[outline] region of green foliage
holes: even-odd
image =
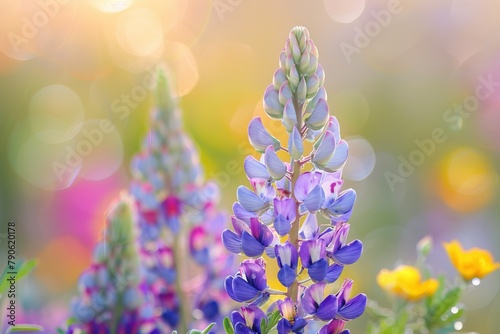
[[[459,319],[462,314],[463,310],[458,310],[460,311],[454,314],[450,311],[452,307],[456,306],[461,296],[462,290],[459,286],[446,291],[441,297],[435,297],[427,309],[427,312],[425,316],[425,320],[427,328],[438,328],[445,327],[449,324],[454,322]]]
[[[16,279],[17,282],[26,276],[33,270],[37,263],[36,259],[31,259],[26,261],[18,260],[15,264],[14,270],[10,270],[6,265],[0,277],[0,294],[2,294],[8,289],[10,284],[6,279],[9,276],[8,272],[17,272]]]
[[[232,324],[229,318],[229,317],[226,316],[223,320],[223,327],[226,334],[234,334],[234,329]]]
[[[211,323],[203,330],[199,330],[193,329],[187,332],[189,333],[186,334],[208,334],[211,329],[215,326],[215,323]]]

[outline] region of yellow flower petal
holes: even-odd
[[[481,278],[500,268],[500,263],[495,263],[491,253],[483,249],[475,247],[468,250],[464,250],[459,241],[453,240],[452,242],[443,244],[453,265],[465,280],[471,280],[474,278]]]
[[[398,267],[392,271],[384,269],[377,275],[377,283],[385,290],[410,301],[417,301],[422,298],[434,294],[438,286],[438,281],[434,279],[430,279],[422,282],[420,273],[417,268],[409,266],[403,265]]]

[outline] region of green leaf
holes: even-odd
[[[16,324],[15,326],[11,326],[6,330],[5,334],[8,334],[14,332],[19,332],[23,331],[32,332],[40,332],[44,330],[43,326],[28,324]]]
[[[37,264],[37,260],[35,259],[30,259],[22,263],[17,271],[17,278],[18,280],[21,279],[29,274],[34,268]]]
[[[9,288],[10,284],[7,280],[8,276],[9,276],[8,272],[16,272],[16,282],[28,274],[33,268],[36,264],[36,259],[32,259],[27,261],[19,260],[15,263],[15,268],[11,271],[6,264],[4,268],[0,277],[0,295]]]
[[[212,323],[208,325],[201,333],[202,334],[208,334],[211,329],[215,326],[215,323]]]
[[[263,318],[262,320],[261,318],[260,329],[262,334],[267,334],[267,323],[265,318]]]
[[[268,321],[267,326],[268,330],[270,330],[275,327],[281,318],[281,314],[279,310],[276,310],[268,315]]]
[[[190,330],[189,330],[187,334],[202,334],[202,331],[194,329]]]
[[[461,288],[457,287],[450,290],[448,290],[442,298],[434,298],[433,302],[428,309],[425,318],[426,324],[428,328],[431,328],[438,324],[442,315],[449,310],[458,303],[462,292]]]
[[[229,317],[226,316],[223,320],[223,327],[226,334],[234,334],[234,329],[230,320]]]

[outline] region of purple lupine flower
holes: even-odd
[[[282,199],[276,198],[274,200],[274,228],[279,235],[282,236],[287,235],[291,227],[291,223],[295,221],[296,217],[296,202],[291,198],[286,198]]]
[[[224,283],[225,288],[229,296],[236,301],[241,302],[251,302],[263,297],[265,297],[265,290],[268,289],[265,268],[265,261],[262,259],[252,260],[254,259],[243,260],[240,266],[239,271],[235,276],[228,276]]]
[[[291,299],[287,297],[283,301],[278,299],[277,304],[282,318],[277,325],[278,334],[286,334],[291,332],[296,333],[304,333],[304,328],[307,324],[307,321],[303,318],[297,316],[297,308],[295,304]]]
[[[339,319],[334,319],[321,328],[318,334],[350,334],[350,331],[347,329],[344,330],[345,323],[343,320]]]
[[[305,312],[309,314],[314,316],[323,321],[328,321],[333,319],[337,314],[338,304],[338,300],[337,296],[333,295],[329,295],[324,299],[324,291],[326,283],[322,282],[318,282],[311,285],[305,290],[303,296],[301,300],[301,304]]]
[[[222,234],[222,241],[227,250],[238,255],[241,252],[250,257],[254,257],[262,255],[266,247],[270,246],[274,239],[274,235],[268,227],[260,222],[257,218],[250,218],[250,227],[244,222],[233,216],[232,218],[232,222],[235,232],[228,229],[224,230]]]
[[[344,281],[342,286],[339,291],[336,295],[338,303],[338,312],[339,318],[345,321],[349,321],[358,318],[364,311],[366,307],[367,299],[366,295],[361,293],[350,299],[349,298],[353,283],[351,279],[346,278]]]
[[[335,225],[334,230],[327,233],[331,239],[326,247],[326,254],[331,258],[337,263],[341,265],[349,265],[355,263],[360,257],[362,253],[363,246],[360,240],[355,240],[347,244],[347,238],[349,231],[350,225],[345,223]]]
[[[278,279],[282,285],[286,287],[290,287],[296,279],[297,275],[298,257],[298,253],[294,245],[293,245],[288,241],[284,244],[275,245],[274,251],[277,259],[278,263],[280,269],[278,273]]]
[[[308,274],[313,281],[323,281],[327,274],[329,268],[327,259],[325,258],[326,254],[325,241],[322,239],[316,239],[314,240],[308,240],[304,241],[300,247],[299,253],[303,267],[308,269]]]
[[[250,306],[246,307],[241,307],[241,313],[236,311],[232,312],[231,317],[231,321],[234,327],[235,334],[261,334],[260,326],[262,319],[267,319],[266,314],[259,308],[255,306]]]
[[[240,186],[237,191],[237,201],[233,206],[233,231],[225,230],[222,235],[224,245],[230,252],[255,257],[264,254],[276,259],[279,269],[277,277],[286,291],[277,291],[269,289],[262,284],[257,289],[255,281],[244,278],[239,274],[226,278],[226,291],[235,300],[255,306],[270,295],[286,295],[286,299],[277,301],[280,317],[277,328],[279,333],[298,333],[307,332],[305,318],[330,322],[322,330],[322,334],[331,331],[347,333],[343,324],[348,318],[364,310],[361,304],[364,295],[356,296],[353,302],[339,299],[344,297],[346,288],[337,294],[323,295],[326,285],[337,281],[341,275],[344,267],[357,261],[362,253],[362,243],[358,240],[347,243],[348,222],[356,199],[356,194],[353,189],[342,190],[342,170],[348,157],[348,144],[341,138],[338,120],[329,114],[326,91],[323,86],[325,73],[318,61],[318,51],[305,28],[296,26],[290,33],[279,59],[279,68],[275,71],[272,82],[264,92],[263,104],[266,114],[272,119],[280,120],[288,135],[288,139],[280,142],[264,126],[260,116],[250,120],[248,135],[251,144],[262,156],[254,158],[250,156],[245,159],[244,168],[251,186]],[[318,213],[327,218],[332,223],[327,227],[318,224]],[[306,268],[309,278],[298,281],[298,276]],[[264,277],[265,271],[259,268],[255,278]],[[244,332],[253,331],[252,326],[247,324]],[[304,145],[307,140],[313,145]],[[315,330],[313,324],[309,331]]]

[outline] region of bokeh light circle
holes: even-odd
[[[323,0],[324,6],[329,16],[335,21],[341,23],[350,23],[357,19],[363,12],[365,8],[365,0],[352,0],[348,1],[342,0]]]
[[[148,8],[136,8],[122,13],[118,19],[115,26],[115,33],[119,44],[124,50],[131,54],[142,57],[160,53],[161,54],[163,50],[163,30],[161,21],[157,14]]]
[[[122,11],[128,8],[133,4],[134,0],[90,0],[91,5],[96,8],[96,9],[105,13],[114,13]]]
[[[78,132],[73,141],[72,151],[75,158],[81,160],[81,170],[78,177],[89,180],[102,180],[112,175],[121,165],[123,158],[123,145],[121,136],[111,119],[98,119],[88,120],[81,124]]]
[[[440,164],[439,193],[444,202],[449,206],[459,212],[471,212],[482,208],[488,204],[492,199],[494,194],[493,190],[498,178],[489,159],[482,153],[470,147],[462,147],[450,153]]]
[[[69,140],[72,133],[76,125],[84,119],[84,109],[81,101],[78,95],[72,90],[66,86],[62,85],[52,85],[41,89],[33,95],[29,109],[29,119],[32,130],[36,133],[38,138],[49,143],[58,143]]]
[[[31,184],[38,188],[46,190],[59,190],[67,188],[73,183],[79,172],[81,166],[75,165],[68,165],[65,160],[67,153],[65,149],[69,142],[57,143],[48,143],[40,140],[37,135],[32,133],[28,124],[19,124],[11,133],[9,138],[8,147],[9,162],[13,168],[20,176]]]
[[[349,156],[345,167],[342,174],[344,178],[348,180],[359,181],[363,180],[371,174],[375,166],[376,158],[375,153],[370,143],[362,137],[358,136],[354,137],[345,138],[349,145]]]

